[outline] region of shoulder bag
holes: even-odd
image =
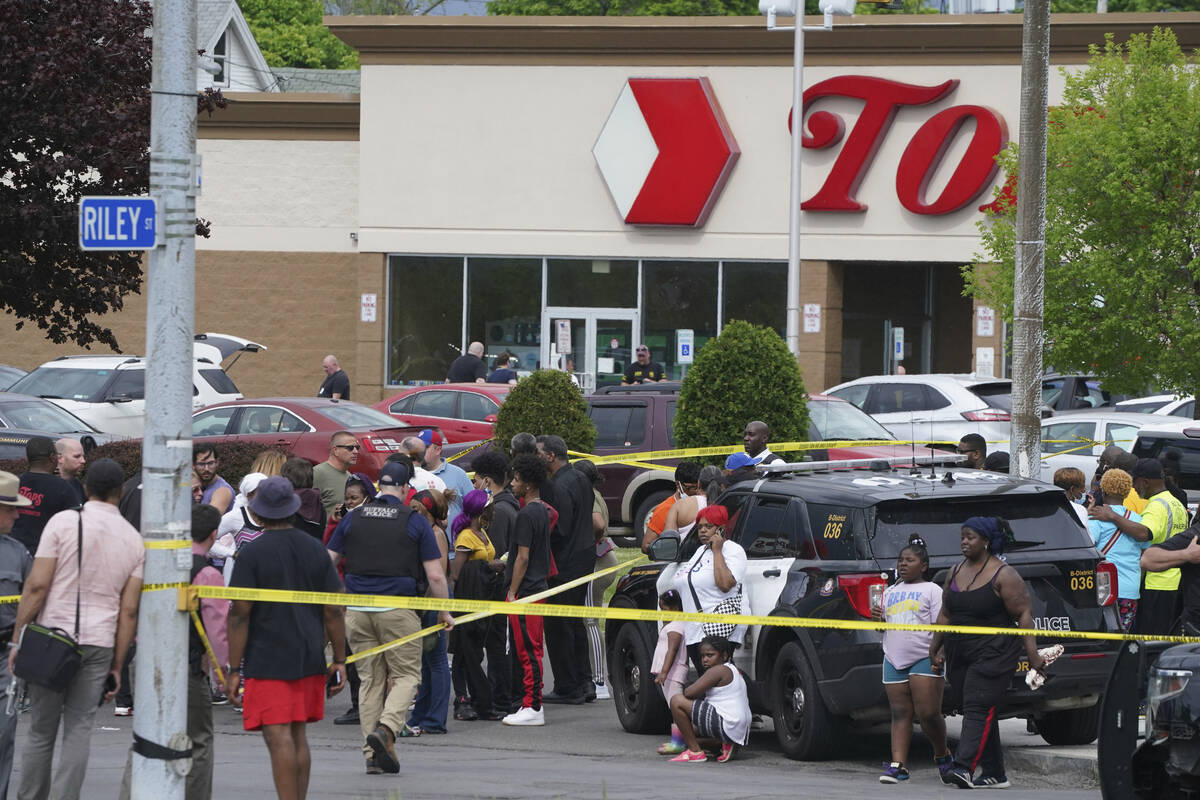
[[[724,615],[740,615],[742,611],[742,586],[739,582],[737,586],[737,593],[720,601],[712,610],[705,613]],[[702,622],[702,629],[705,636],[720,636],[728,638],[738,626],[735,622]],[[692,570],[688,570],[687,578],[688,586],[698,611],[705,612],[692,583]]]
[[[79,670],[82,662],[82,649],[77,643],[79,636],[80,604],[80,590],[82,579],[82,511],[79,510],[77,560],[78,567],[75,623],[73,638],[60,628],[50,628],[34,623],[27,624],[21,633],[14,668],[15,676],[31,684],[41,686],[55,692],[65,691]]]
[[[1101,557],[1105,559],[1108,553],[1120,538],[1122,534],[1121,528],[1117,528],[1115,533],[1101,551]],[[1131,510],[1127,509],[1124,514],[1125,519],[1130,519],[1132,514]],[[1170,510],[1168,506],[1169,521],[1170,523]]]

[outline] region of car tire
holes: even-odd
[[[641,547],[645,532],[645,525],[655,508],[674,493],[670,490],[655,490],[639,504],[633,516],[631,532],[635,541],[634,546]]]
[[[835,727],[838,721],[830,714],[823,700],[813,671],[799,642],[788,642],[780,651],[775,660],[771,675],[770,692],[773,722],[779,744],[784,754],[792,760],[818,760],[829,756],[837,741]]]
[[[1057,746],[1090,744],[1098,738],[1101,704],[1097,703],[1091,707],[1049,712],[1036,720],[1037,731],[1048,744]]]
[[[652,652],[645,636],[634,622],[621,625],[609,651],[609,681],[619,720],[626,731],[641,734],[661,733],[668,730],[670,723],[670,712],[659,688],[654,682],[651,673]]]

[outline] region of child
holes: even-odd
[[[879,780],[885,784],[895,784],[910,778],[905,765],[912,737],[914,710],[932,744],[939,773],[944,775],[954,765],[947,746],[945,720],[940,713],[945,679],[932,668],[928,654],[932,633],[889,630],[883,636],[883,679],[892,714],[891,749],[892,761],[886,764]],[[926,579],[929,560],[925,542],[914,532],[899,554],[897,564],[897,583],[885,589],[877,618],[890,623],[913,624],[931,624],[939,617],[942,589]]]
[[[701,745],[720,746],[717,762],[727,762],[733,757],[736,747],[746,745],[751,722],[746,683],[740,671],[731,664],[735,645],[722,636],[706,636],[699,645],[701,663],[705,671],[698,680],[673,697],[670,704],[673,717],[689,749],[670,760],[681,763],[704,762],[708,758]]]
[[[686,633],[686,622],[675,621],[664,624],[660,631],[650,670],[655,676],[655,684],[661,687],[664,697],[668,704],[675,695],[681,693],[687,677],[687,658],[684,640]],[[672,724],[670,741],[659,746],[656,751],[662,755],[676,755],[684,752],[685,746],[678,726]],[[675,590],[669,590],[659,595],[660,609],[667,611],[682,611],[681,595]]]

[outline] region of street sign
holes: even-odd
[[[79,216],[79,241],[81,249],[87,251],[125,251],[154,249],[158,243],[158,216],[157,199],[150,197],[121,197],[87,196],[81,198]]]
[[[676,329],[676,336],[677,349],[676,358],[676,362],[680,364],[691,364],[694,360],[694,329]]]

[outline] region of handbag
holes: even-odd
[[[60,628],[50,628],[34,623],[27,624],[21,634],[13,671],[16,676],[27,683],[40,686],[55,692],[65,691],[79,670],[82,662],[82,648],[76,643],[79,637],[82,537],[82,514],[79,510],[77,561],[78,566],[76,608],[74,632],[72,637]]]
[[[723,599],[708,613],[724,615],[740,615],[742,610],[742,586],[739,582],[737,586],[737,594]],[[727,638],[732,634],[737,627],[737,623],[729,622],[704,622],[701,627],[705,636],[719,636]],[[698,611],[704,610],[692,583],[692,573],[689,569],[687,576],[688,586]]]

